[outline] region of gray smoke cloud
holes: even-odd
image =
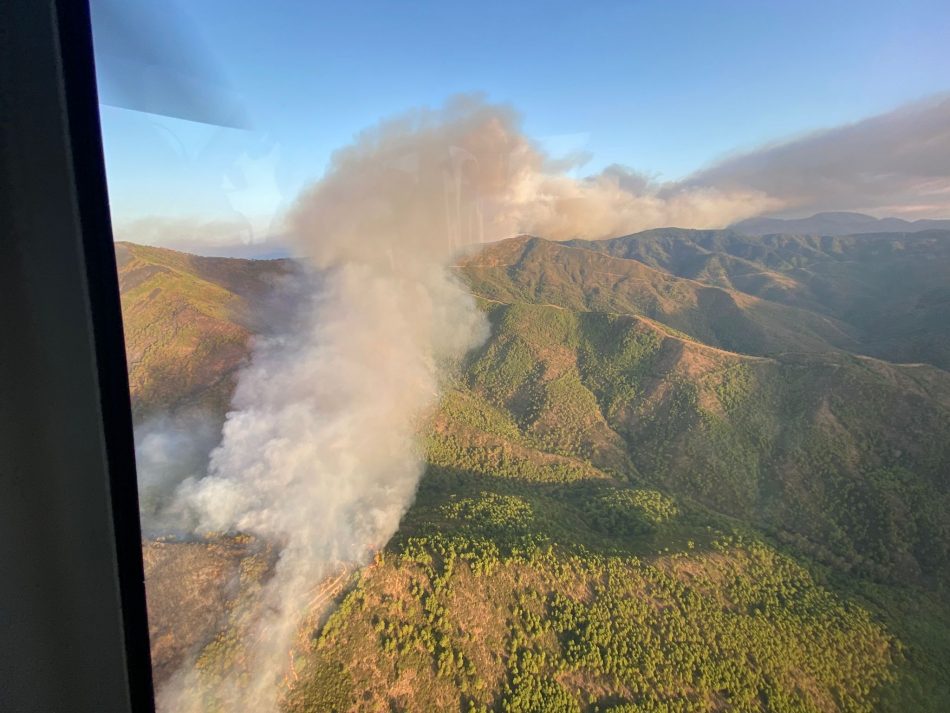
[[[408,227],[402,239],[411,244],[428,240],[430,228],[419,218],[439,211],[452,219],[452,228],[441,238],[457,244],[453,229],[468,227],[478,242],[502,239],[525,232],[556,240],[609,237],[660,226],[720,227],[781,205],[758,190],[746,188],[724,190],[711,186],[680,187],[655,183],[634,172],[615,165],[595,176],[579,180],[567,175],[571,161],[551,159],[521,131],[519,115],[510,107],[486,103],[478,97],[464,96],[453,99],[440,111],[417,111],[363,133],[356,144],[337,153],[333,161],[360,166],[359,180],[367,182],[364,186],[342,185],[321,197],[319,208],[312,211],[308,220],[336,225],[333,233],[365,254],[372,247],[352,240],[355,226],[348,223],[350,211],[345,207],[356,192],[363,208],[369,212],[360,225],[372,224],[377,230],[393,223]],[[372,196],[388,194],[377,189],[394,184],[394,201]],[[429,173],[418,173],[418,165],[439,166]]]
[[[155,416],[135,425],[135,450],[140,514],[143,532],[147,538],[184,530],[180,513],[168,507],[174,500],[173,495],[182,482],[198,473],[204,473],[208,466],[210,454],[220,441],[220,421],[206,414],[192,412],[183,414]]]
[[[771,198],[780,212],[803,215],[825,210],[850,210],[911,218],[944,217],[950,214],[950,96],[944,95],[917,102],[855,123],[820,131],[789,141],[768,146],[732,157],[693,175],[677,186],[675,190],[694,190],[714,185],[724,191],[756,190]]]
[[[481,238],[478,186],[494,166],[478,162],[453,140],[460,137],[432,117],[416,116],[360,136],[354,145],[338,154],[324,179],[301,197],[288,220],[296,251],[310,267],[310,292],[285,332],[257,340],[250,365],[240,373],[230,412],[204,478],[186,480],[178,490],[178,508],[191,516],[196,532],[240,531],[252,533],[280,547],[280,557],[249,619],[244,667],[211,684],[185,671],[158,695],[162,710],[201,711],[210,699],[228,710],[263,713],[276,707],[287,662],[316,585],[341,564],[362,563],[391,537],[412,500],[425,463],[417,442],[417,431],[438,401],[442,370],[487,337],[487,321],[446,268],[455,250]]]

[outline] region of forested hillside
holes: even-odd
[[[282,705],[289,711],[862,711],[947,710],[950,706],[950,607],[946,604],[950,530],[950,375],[945,371],[950,320],[941,322],[941,290],[950,283],[950,235],[750,238],[727,232],[665,230],[599,243],[558,244],[527,236],[487,246],[459,263],[457,272],[491,320],[489,341],[453,367],[438,410],[419,430],[428,465],[414,506],[372,564],[333,586],[334,613],[309,620],[290,658]],[[225,409],[233,371],[247,355],[247,338],[267,323],[265,306],[288,263],[196,259],[166,250],[119,246],[134,401],[140,416],[193,402]],[[162,675],[191,656],[204,677],[243,659],[233,622],[207,613],[268,575],[263,546],[222,534],[206,541],[145,543],[153,634],[161,633]],[[175,567],[205,567],[202,594],[173,607]]]
[[[834,237],[810,235],[769,235],[755,238],[730,231],[658,229],[627,237],[581,244],[586,248],[614,256],[628,258],[673,275],[763,298],[775,303],[800,308],[838,321],[856,341],[848,348],[898,362],[924,361],[947,369],[950,362],[950,230],[929,230],[913,233],[881,233]]]
[[[233,386],[231,376],[247,357],[249,337],[266,331],[270,319],[282,306],[276,295],[293,265],[288,261],[259,261],[201,257],[175,251],[125,243],[116,243],[116,254],[119,274],[133,411],[139,417],[176,411],[191,406],[205,407],[222,412],[227,408]]]

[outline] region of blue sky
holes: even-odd
[[[195,0],[179,8],[205,67],[218,68],[238,97],[249,118],[249,130],[227,129],[106,106],[101,110],[113,209],[117,223],[148,215],[226,218],[233,213],[266,214],[292,198],[303,185],[320,177],[333,150],[350,142],[360,129],[416,106],[436,106],[458,92],[484,92],[491,101],[510,103],[522,114],[524,131],[555,152],[582,150],[591,153],[584,174],[616,162],[673,181],[735,152],[890,110],[904,103],[950,89],[950,2],[911,2],[683,2],[307,2],[253,3],[242,0]],[[100,77],[108,74],[112,56],[98,57]],[[171,64],[177,51],[173,41],[166,48]]]

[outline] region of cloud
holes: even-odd
[[[787,213],[803,214],[826,210],[850,210],[915,218],[926,217],[946,217],[950,212],[950,96],[942,95],[908,105],[858,122],[816,132],[797,139],[770,145],[729,158],[694,174],[677,186],[676,190],[692,190],[713,186],[725,192],[751,190],[767,195]]]
[[[385,144],[388,135],[405,133],[409,126],[420,141],[410,146],[395,141],[382,155],[360,156],[353,146],[337,154],[337,160],[378,162],[363,167],[381,181],[384,175],[402,175],[412,182],[415,201],[421,195],[440,202],[464,185],[471,215],[442,216],[440,223],[428,225],[448,236],[465,220],[474,220],[481,241],[497,240],[521,232],[559,240],[574,238],[608,238],[657,227],[720,228],[746,218],[768,214],[803,214],[826,210],[851,210],[909,217],[943,217],[950,213],[950,96],[933,97],[874,117],[734,155],[677,182],[660,182],[636,170],[616,165],[589,177],[576,177],[584,155],[551,156],[521,130],[520,117],[513,107],[487,103],[478,96],[461,96],[436,111],[421,110],[384,122],[362,134],[362,142]],[[442,176],[428,175],[429,187],[418,186],[417,162],[433,158],[439,151],[447,156]],[[332,216],[334,207],[328,203],[313,211]],[[391,215],[377,215],[384,225]]]
[[[210,454],[220,439],[221,420],[196,412],[157,416],[135,426],[135,450],[139,495],[139,504],[143,530],[147,537],[180,531],[181,523],[176,513],[167,511],[167,506],[177,487],[186,479],[206,471]]]
[[[187,478],[178,486],[173,511],[189,517],[195,532],[246,530],[281,548],[279,560],[255,607],[241,615],[247,626],[241,670],[231,670],[209,688],[186,673],[160,695],[162,710],[198,710],[207,694],[229,710],[274,711],[280,677],[316,584],[340,563],[360,563],[391,537],[411,502],[425,465],[417,437],[418,425],[437,404],[446,369],[487,336],[487,321],[447,268],[455,254],[469,245],[525,232],[556,239],[608,237],[660,226],[718,227],[767,211],[808,204],[830,191],[840,196],[863,195],[886,181],[910,191],[911,176],[938,179],[945,167],[923,155],[940,147],[940,116],[919,107],[736,157],[680,183],[660,184],[637,172],[615,166],[578,181],[523,133],[515,110],[469,96],[455,98],[440,109],[414,111],[371,127],[334,154],[324,178],[302,194],[287,215],[285,239],[307,268],[299,277],[306,289],[294,316],[268,336],[256,340],[250,364],[239,374],[231,408],[203,477]],[[181,479],[165,467],[167,449],[178,447],[165,429],[158,429],[145,455],[154,466],[156,492]],[[880,143],[896,167],[885,175],[878,160],[851,161]],[[210,240],[229,234],[227,226],[205,226]],[[824,183],[813,186],[806,177],[816,171]],[[907,138],[912,127],[919,143]]]
[[[710,185],[681,186],[674,184],[659,184],[632,170],[613,165],[598,175],[579,180],[560,175],[538,173],[525,176],[512,202],[503,207],[501,224],[517,228],[516,232],[530,233],[555,240],[609,238],[658,227],[722,228],[736,221],[780,208],[781,202],[756,189],[745,187],[722,188]]]
[[[452,247],[463,232],[474,242],[496,240],[525,232],[553,239],[609,237],[661,226],[719,227],[779,206],[758,189],[661,185],[633,171],[615,165],[589,178],[577,179],[570,175],[575,163],[551,157],[521,131],[519,114],[510,106],[487,103],[478,96],[460,96],[450,101],[440,110],[419,110],[385,122],[362,133],[356,145],[335,153],[332,167],[342,162],[359,167],[359,193],[350,185],[339,185],[309,206],[309,222],[336,225],[334,233],[357,250],[369,243],[358,241],[360,231],[391,234],[384,243],[404,245],[435,238]],[[349,204],[356,199],[362,204],[360,222],[342,225],[352,215]],[[397,240],[391,233],[394,223],[407,229]]]

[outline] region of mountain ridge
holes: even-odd
[[[293,272],[293,263],[287,260],[261,261],[196,256],[169,249],[119,242],[115,246],[123,311],[133,413],[139,418],[153,412],[195,408],[222,412],[229,400],[233,374],[246,361],[248,341],[253,334],[266,332],[271,319],[281,309],[272,299],[283,278]]]
[[[763,355],[804,341],[813,349],[834,349],[853,342],[844,326],[824,317],[819,317],[732,289],[713,286],[660,271],[640,261],[616,258],[576,242],[560,243],[533,237],[521,237],[486,245],[475,258],[464,259],[459,266],[475,293],[488,299],[545,301],[572,309],[637,314],[656,319],[670,327],[727,350]]]
[[[793,218],[789,219],[764,217],[752,218],[733,224],[729,228],[743,234],[753,236],[762,236],[772,234],[798,234],[828,236],[839,236],[888,232],[916,232],[933,229],[950,230],[950,220],[942,219],[925,219],[909,220],[893,217],[879,218],[862,213],[838,211],[836,212],[821,212],[805,218]]]
[[[636,261],[668,273],[764,298],[768,301],[830,317],[849,326],[848,333],[863,345],[857,350],[892,361],[927,361],[943,368],[950,368],[950,347],[946,326],[950,321],[950,231],[926,231],[908,235],[883,233],[864,236],[827,237],[776,235],[759,238],[744,236],[730,230],[655,229],[620,238],[582,243],[585,248]]]

